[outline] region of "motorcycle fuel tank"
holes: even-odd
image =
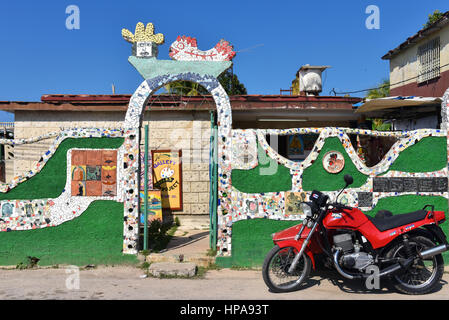
[[[357,228],[368,221],[368,218],[358,209],[355,208],[351,210],[346,209],[332,212],[329,212],[323,220],[323,225],[328,229],[351,228]]]

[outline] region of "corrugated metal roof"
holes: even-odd
[[[374,99],[367,99],[366,102],[356,109],[356,113],[361,113],[382,110],[394,108],[406,107],[427,106],[435,105],[436,106],[441,104],[442,100],[440,97],[413,97],[393,96],[395,97],[390,97]]]

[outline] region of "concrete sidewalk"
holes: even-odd
[[[335,272],[328,272],[314,273],[302,289],[291,293],[278,294],[270,292],[263,281],[260,270],[238,270],[228,269],[210,270],[201,278],[167,278],[163,279],[151,277],[143,278],[139,276],[141,271],[134,266],[127,266],[101,267],[90,269],[79,270],[79,286],[74,288],[73,283],[74,272],[68,274],[66,268],[52,269],[9,270],[0,270],[0,300],[27,299],[39,300],[44,299],[87,299],[91,300],[96,299],[107,300],[111,299],[132,300],[186,300],[190,301],[195,300],[302,300],[388,300],[449,300],[449,274],[445,273],[440,284],[434,293],[414,296],[400,294],[389,288],[387,281],[380,281],[381,289],[375,290],[367,290],[362,282],[343,279]]]
[[[146,257],[146,261],[151,263],[158,262],[189,262],[194,263],[198,266],[206,267],[215,262],[215,257],[206,255],[209,249],[209,230],[205,229],[194,229],[180,226],[169,243],[165,251],[158,253],[152,253]]]

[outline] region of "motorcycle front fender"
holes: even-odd
[[[275,242],[275,244],[279,246],[280,248],[291,247],[295,247],[298,251],[301,249],[302,245],[304,239],[300,239],[299,241],[293,239],[289,239],[287,240],[283,240]],[[314,256],[312,250],[309,248],[310,244],[307,247],[304,252],[307,254],[310,259],[311,260],[313,269],[315,270],[315,263]]]

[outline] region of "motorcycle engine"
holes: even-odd
[[[338,234],[333,237],[334,243],[335,246],[341,248],[343,252],[339,262],[343,267],[350,269],[356,269],[362,272],[365,268],[374,263],[373,257],[369,254],[360,250],[363,248],[358,242],[358,240],[354,241],[352,235],[349,233],[341,233],[343,234]]]

